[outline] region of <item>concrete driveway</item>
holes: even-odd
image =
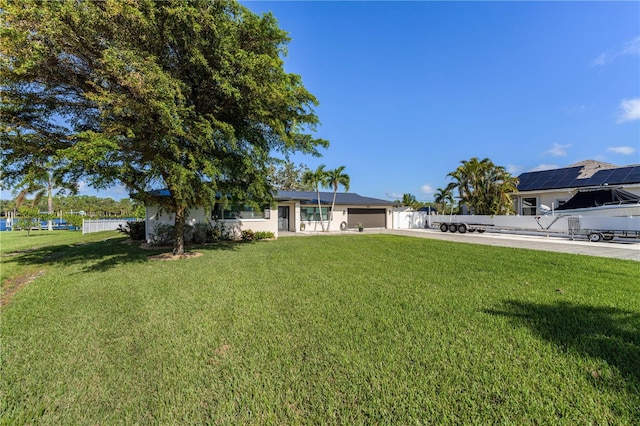
[[[424,238],[428,238],[467,243],[519,248],[605,257],[640,261],[640,241],[633,239],[621,239],[617,238],[612,241],[593,243],[583,238],[574,240],[567,237],[563,237],[539,235],[524,235],[509,233],[491,233],[487,232],[483,234],[471,233],[460,234],[456,233],[444,233],[438,230],[426,229],[394,230],[390,229],[380,230],[365,230],[365,234],[375,232]]]

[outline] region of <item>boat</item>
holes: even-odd
[[[579,190],[574,196],[561,206],[554,210],[544,205],[540,206],[540,213],[544,216],[607,216],[611,217],[632,216],[640,216],[640,196],[634,194],[619,188],[607,188],[599,187],[597,188]]]

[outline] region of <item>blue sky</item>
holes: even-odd
[[[433,191],[448,184],[446,175],[466,159],[487,157],[516,175],[526,171],[565,166],[590,158],[620,165],[640,163],[640,3],[584,2],[243,2],[256,13],[271,11],[291,37],[285,69],[301,75],[305,85],[320,101],[317,111],[322,124],[317,133],[332,142],[321,158],[295,157],[312,168],[322,163],[331,169],[343,164],[351,178],[351,190],[366,196],[395,199],[408,192],[425,201],[433,199]]]
[[[422,201],[433,200],[433,191],[448,184],[447,174],[470,157],[488,158],[517,175],[526,171],[566,166],[589,158],[621,165],[640,163],[640,2],[343,2],[339,1],[295,2],[243,1],[244,5],[256,13],[271,11],[291,38],[285,65],[287,71],[301,75],[305,86],[321,102],[316,111],[322,123],[316,135],[331,141],[321,158],[294,155],[293,161],[314,168],[323,163],[330,169],[343,165],[351,178],[351,192],[383,199],[396,199],[409,192]],[[128,196],[122,188],[98,192],[83,187],[81,193],[119,198]]]

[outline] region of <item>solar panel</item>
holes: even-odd
[[[540,179],[540,175],[537,175],[533,176],[528,176],[524,183],[518,186],[520,190],[528,190],[537,189],[537,184]]]
[[[575,181],[575,177],[571,176],[565,176],[558,181],[556,185],[556,188],[566,188],[571,187],[574,181]]]
[[[599,171],[589,178],[578,178],[583,168],[582,166],[536,172],[527,172],[519,176],[520,182],[517,189],[521,191],[543,190],[591,186],[598,186],[606,183],[612,185],[636,183],[640,183],[640,165],[603,170]]]
[[[595,174],[590,178],[585,180],[584,184],[581,186],[594,186],[601,185],[607,182],[611,174],[611,170],[607,170],[603,171],[600,171]]]
[[[610,176],[606,182],[610,184],[619,184],[625,181],[625,180],[629,174],[630,174],[631,170],[630,168],[621,168],[623,169],[618,169],[613,172]]]
[[[557,181],[555,178],[554,174],[549,174],[551,175],[543,176],[539,181],[539,183],[538,188],[542,190],[551,189],[553,189],[555,184]]]
[[[629,174],[626,178],[624,182],[620,182],[623,183],[640,183],[640,166],[638,167],[633,167]]]

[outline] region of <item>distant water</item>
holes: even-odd
[[[58,218],[53,220],[53,229],[58,230],[70,229],[70,226],[63,220]],[[7,222],[6,218],[0,218],[0,231],[7,231]],[[47,229],[48,223],[47,221],[41,221],[40,224],[41,229]]]

